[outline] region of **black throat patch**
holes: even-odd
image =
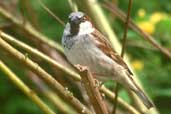
[[[79,24],[70,24],[70,30],[71,36],[77,35],[79,31]]]

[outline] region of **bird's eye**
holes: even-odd
[[[81,19],[82,22],[85,22],[87,19],[84,15]]]
[[[85,21],[87,19],[85,15],[83,18]]]

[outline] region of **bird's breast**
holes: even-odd
[[[87,63],[88,65],[91,60],[92,62],[93,57],[92,59],[91,55],[92,57],[90,49],[92,48],[92,44],[88,39],[86,36],[82,36],[82,38],[78,38],[80,37],[71,39],[69,40],[71,41],[67,42],[68,44],[66,45],[70,47],[68,48],[67,46],[65,49],[65,55],[66,55],[68,60],[73,64],[77,64],[84,65]]]
[[[93,73],[95,73],[103,75],[105,74],[105,75],[112,71],[111,69],[113,68],[113,60],[104,54],[100,49],[96,47],[92,40],[90,39],[88,35],[84,36],[82,36],[81,39],[77,38],[72,40],[75,40],[74,43],[72,43],[72,47],[70,48],[65,48],[65,54],[68,60],[74,65],[79,64],[84,66],[88,66]],[[69,41],[71,42],[73,42],[74,41]]]

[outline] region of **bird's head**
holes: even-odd
[[[70,14],[68,18],[69,19],[68,22],[67,26],[69,27],[69,31],[70,35],[77,35],[88,34],[92,32],[93,30],[94,29],[89,17],[85,14],[82,12],[74,12]]]

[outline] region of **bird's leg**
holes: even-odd
[[[104,83],[96,79],[94,79],[96,87],[100,88]]]
[[[96,79],[94,79],[95,81],[96,87],[100,87],[99,88],[105,83]],[[100,74],[94,73],[92,73],[93,77],[97,77],[101,75]]]

